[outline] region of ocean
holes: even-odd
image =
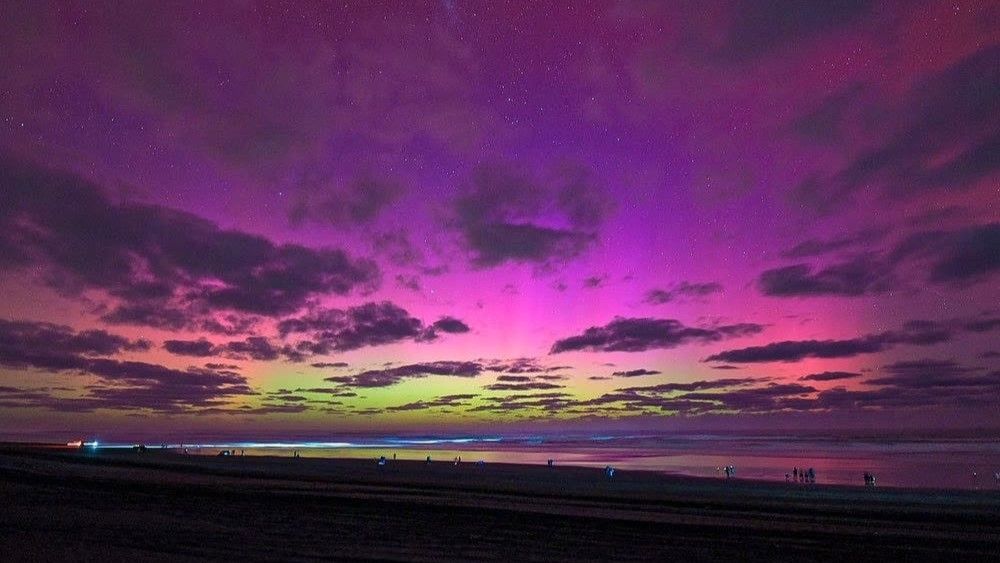
[[[376,459],[382,457],[424,461],[429,455],[434,463],[452,463],[458,456],[464,462],[545,464],[551,458],[555,464],[596,467],[614,466],[619,470],[642,470],[690,476],[725,478],[723,467],[734,466],[735,478],[774,481],[792,481],[793,468],[814,470],[817,484],[864,485],[863,472],[876,474],[878,486],[922,488],[1000,489],[996,475],[1000,470],[1000,438],[872,438],[868,437],[690,434],[686,435],[608,435],[413,437],[349,438],[320,441],[222,441],[165,445],[191,454],[216,455],[222,450],[236,450],[247,455],[258,455]],[[100,447],[131,447],[125,444],[104,445]]]

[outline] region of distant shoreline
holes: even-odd
[[[602,468],[607,464],[628,472],[646,472],[663,476],[716,480],[725,479],[722,467],[735,464],[735,481],[787,486],[863,486],[863,471],[870,471],[879,477],[879,488],[930,492],[957,490],[980,492],[1000,490],[1000,482],[993,477],[1000,465],[1000,456],[990,440],[966,443],[943,442],[929,449],[920,444],[879,446],[870,444],[792,445],[779,441],[761,446],[751,439],[746,446],[711,440],[651,442],[620,444],[605,448],[606,441],[548,442],[539,444],[476,438],[385,438],[386,441],[286,442],[234,442],[223,444],[146,444],[146,453],[166,451],[180,453],[183,449],[194,455],[213,455],[219,450],[231,450],[257,458],[287,458],[298,452],[302,457],[349,460],[372,460],[381,455],[399,454],[399,460],[422,460],[428,454],[440,463],[461,455],[466,463],[482,459],[491,464],[543,466],[552,458],[559,467]],[[0,449],[36,448],[42,450],[72,452],[82,448],[61,443],[32,443],[0,442]],[[819,474],[813,484],[794,479],[792,467],[805,469],[814,466]],[[135,445],[100,443],[99,451],[107,455],[131,452]],[[93,451],[86,444],[81,451]]]

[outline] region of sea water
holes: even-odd
[[[601,467],[612,465],[621,470],[642,470],[691,476],[724,478],[723,467],[734,466],[736,478],[776,481],[792,480],[793,469],[814,469],[817,484],[863,485],[863,472],[876,474],[879,486],[926,488],[1000,489],[995,476],[1000,470],[1000,437],[980,438],[876,438],[829,436],[801,436],[694,434],[689,435],[633,435],[601,436],[585,435],[344,438],[331,440],[220,441],[167,445],[176,448],[184,447],[192,454],[215,455],[222,450],[242,450],[247,455],[261,455],[375,459],[383,455],[390,459],[425,460],[428,455],[435,461],[450,462],[460,456],[463,462],[545,464],[550,458],[558,465]]]

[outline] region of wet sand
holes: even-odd
[[[1000,493],[993,491],[894,490],[676,477],[637,471],[620,471],[609,481],[599,469],[518,465],[399,461],[382,468],[367,460],[260,457],[201,457],[154,450],[141,454],[125,450],[94,452],[8,445],[0,447],[0,543],[7,561],[140,559],[145,560],[239,559],[260,560],[369,559],[412,560],[669,560],[688,561],[753,560],[994,560],[1000,547]]]

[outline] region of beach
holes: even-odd
[[[280,560],[359,559],[420,560],[721,560],[821,560],[928,559],[989,560],[1000,547],[1000,495],[997,491],[882,489],[680,477],[641,471],[618,471],[610,480],[598,468],[533,466],[496,463],[391,461],[381,468],[373,460],[240,456],[187,456],[168,451],[94,451],[19,445],[0,446],[0,540],[6,560],[182,560],[215,559]]]

